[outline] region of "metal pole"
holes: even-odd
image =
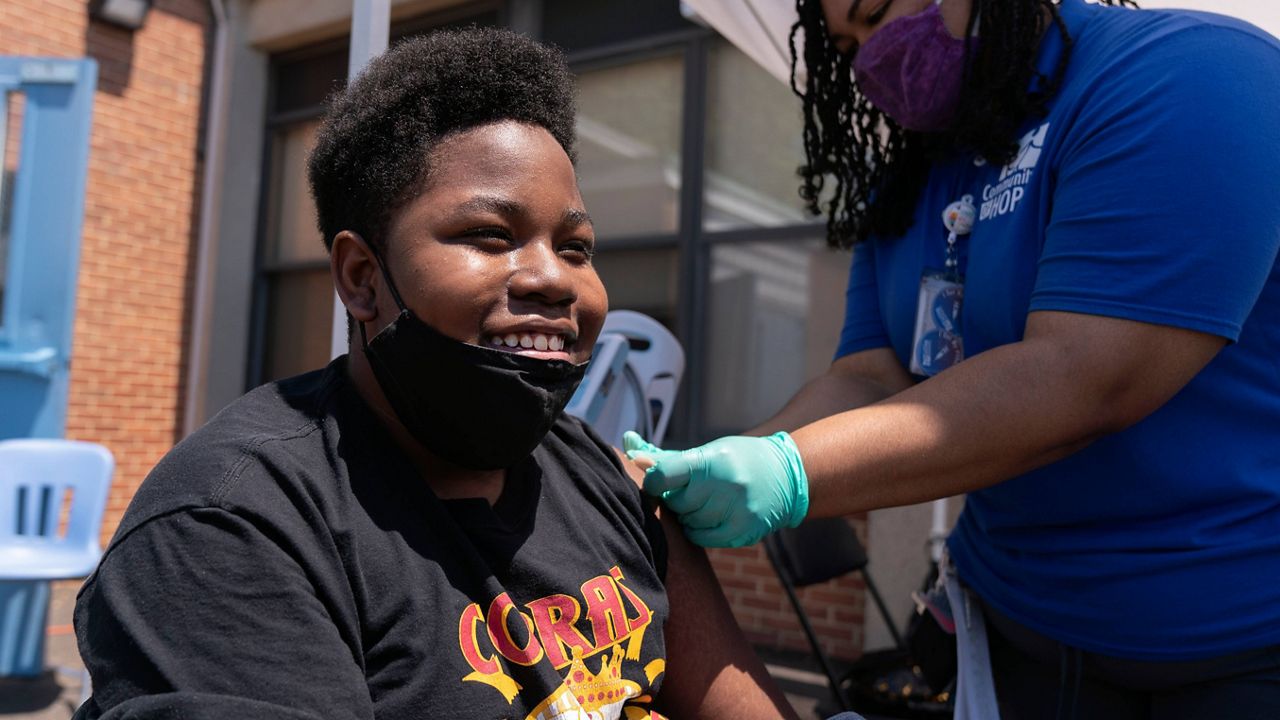
[[[212,359],[209,355],[212,344],[212,321],[217,267],[217,248],[220,237],[220,218],[226,156],[226,128],[230,94],[230,13],[222,0],[210,0],[211,20],[214,26],[212,64],[208,79],[210,87],[206,110],[206,134],[196,262],[194,281],[189,362],[183,413],[183,436],[195,431],[205,420],[209,367]]]
[[[390,0],[353,0],[351,36],[347,78],[348,82],[352,81],[370,60],[384,52],[388,46],[390,18]],[[347,351],[346,314],[345,308],[335,291],[331,341],[331,357],[337,357]]]
[[[8,124],[8,109],[10,92],[0,89],[0,200],[4,199],[5,177],[5,164],[7,152]],[[6,206],[0,206],[0,212],[11,212],[11,209]],[[0,222],[4,222],[4,218],[0,216]]]
[[[678,336],[685,348],[687,363],[684,379],[685,407],[685,442],[695,444],[709,439],[702,437],[703,410],[706,367],[705,348],[705,333],[709,311],[707,280],[709,276],[710,249],[702,242],[706,92],[710,41],[708,32],[691,39],[685,45],[685,58],[681,152],[681,174],[679,234],[679,305],[677,309]]]
[[[946,543],[948,532],[947,526],[948,512],[948,498],[942,498],[932,502],[932,522],[929,537],[930,557],[935,566],[941,562]]]

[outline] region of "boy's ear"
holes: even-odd
[[[334,237],[330,252],[331,276],[336,290],[349,315],[357,322],[370,322],[377,318],[377,284],[378,264],[373,252],[365,240],[359,234],[345,229]]]

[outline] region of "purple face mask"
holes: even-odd
[[[946,129],[954,118],[962,90],[965,40],[953,37],[943,23],[939,7],[936,3],[920,13],[895,19],[873,34],[858,51],[854,63],[855,79],[861,92],[877,107],[904,128],[922,132],[936,132]]]

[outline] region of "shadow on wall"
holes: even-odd
[[[135,32],[104,22],[91,19],[86,27],[85,34],[85,55],[97,60],[99,71],[96,90],[121,97],[128,86],[132,72]]]
[[[129,85],[133,64],[135,35],[145,30],[158,14],[174,17],[203,26],[208,22],[207,0],[155,0],[143,27],[135,32],[100,20],[90,19],[85,29],[85,54],[99,62],[98,90],[120,97]]]

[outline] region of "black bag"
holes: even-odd
[[[863,655],[844,676],[842,689],[854,707],[861,712],[915,720],[939,720],[953,717],[953,689],[957,668],[955,636],[946,632],[928,611],[914,614],[908,624],[905,641],[906,649],[890,649],[870,652]],[[929,573],[922,586],[925,591],[933,586],[937,577],[936,568]]]
[[[932,614],[928,610],[914,614],[908,626],[906,642],[910,656],[915,666],[918,667],[923,678],[931,688],[946,688],[952,684],[957,674],[957,641],[955,635],[947,632],[942,628]]]
[[[952,694],[948,685],[940,691],[934,691],[923,676],[919,666],[914,664],[906,651],[895,649],[888,649],[865,653],[850,669],[844,677],[841,688],[854,708],[861,713],[913,720],[949,720],[953,713]]]

